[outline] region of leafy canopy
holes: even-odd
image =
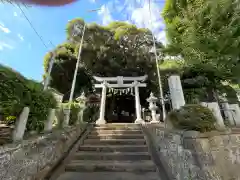
[[[185,0],[167,0],[164,8],[163,15],[167,29],[167,37],[169,41],[168,49],[171,54],[180,54],[188,64],[198,63],[207,64],[221,72],[223,72],[222,76],[224,76],[226,80],[237,80],[240,74],[238,70],[240,66],[239,60],[240,36],[240,29],[239,25],[240,21],[240,13],[239,2],[230,0],[213,1],[209,0],[193,0],[189,1]]]
[[[69,95],[71,85],[79,48],[79,43],[81,39],[84,26],[86,27],[82,49],[81,60],[75,91],[76,92],[75,96],[79,95],[82,90],[91,91],[92,87],[92,76],[136,76],[148,74],[149,78],[149,82],[148,82],[150,89],[154,89],[156,85],[155,81],[156,77],[155,68],[155,61],[153,53],[149,53],[153,46],[153,40],[151,32],[148,29],[138,28],[134,25],[123,22],[113,22],[106,26],[101,26],[95,23],[87,24],[81,19],[77,18],[70,21],[67,25],[66,31],[67,35],[67,42],[59,45],[54,51],[56,55],[51,76],[51,81],[50,85],[65,95],[65,100]],[[44,65],[45,72],[47,72],[51,55],[49,53],[45,56]],[[159,42],[157,42],[157,47],[160,51],[164,46]]]

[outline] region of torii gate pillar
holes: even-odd
[[[99,118],[96,122],[96,124],[106,124],[105,115],[106,98],[107,91],[107,87],[104,81],[102,88],[101,102],[100,107],[100,111]]]
[[[146,122],[142,119],[141,114],[141,108],[140,101],[139,92],[139,88],[137,84],[139,83],[136,81],[134,82],[135,84],[134,88],[135,92],[135,105],[137,120],[136,118],[135,123],[139,123],[138,124],[140,123],[141,124]]]

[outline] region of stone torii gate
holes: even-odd
[[[94,79],[97,81],[102,83],[100,84],[95,84],[95,88],[102,88],[101,102],[100,109],[100,113],[99,118],[96,122],[96,124],[106,124],[105,115],[105,106],[106,102],[107,88],[134,88],[135,100],[135,105],[137,120],[136,118],[135,123],[142,123],[146,122],[142,119],[141,114],[141,109],[139,93],[139,87],[146,87],[146,83],[140,83],[143,82],[147,79],[147,75],[144,76],[134,77],[125,77],[121,76],[113,77],[98,77],[94,76]],[[129,83],[124,84],[124,81],[126,81]]]

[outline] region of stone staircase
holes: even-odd
[[[93,130],[84,141],[84,144],[78,148],[77,152],[73,155],[72,155],[71,159],[64,167],[65,172],[60,175],[57,180],[107,180],[105,179],[114,180],[160,180],[158,172],[156,167],[148,151],[148,147],[146,142],[142,131],[140,126],[135,124],[125,124],[121,125],[110,124],[97,127],[96,126]]]

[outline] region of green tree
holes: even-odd
[[[107,26],[102,26],[95,24],[87,24],[81,19],[77,18],[69,22],[66,29],[67,35],[67,43],[64,43],[58,46],[55,50],[56,55],[51,76],[50,86],[57,89],[60,92],[66,95],[66,99],[71,88],[71,84],[74,70],[77,59],[76,59],[78,52],[81,35],[84,25],[86,26],[81,56],[81,66],[79,69],[75,91],[75,96],[85,88],[87,91],[91,91],[92,83],[92,76],[137,76],[146,74],[149,76],[148,83],[150,90],[156,90],[156,73],[154,55],[150,51],[153,45],[151,33],[148,29],[137,28],[136,26],[122,22],[115,22],[111,23]],[[49,53],[45,56],[44,65],[45,72],[47,72],[50,59],[50,55]],[[159,42],[157,42],[157,48],[160,49],[164,46]],[[74,30],[78,29],[79,34],[74,34]]]
[[[239,12],[240,14],[239,2],[230,0],[215,1],[207,0],[195,0],[191,1],[181,0],[167,0],[163,14],[167,29],[167,35],[169,42],[168,48],[171,53],[176,54],[180,54],[188,64],[201,63],[208,64],[224,74],[221,75],[227,80],[237,80],[240,74],[238,70],[240,65],[239,62],[239,49],[240,45],[239,40],[240,27],[239,26],[240,19]]]

